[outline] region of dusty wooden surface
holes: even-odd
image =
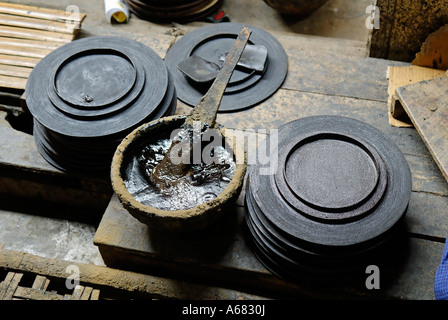
[[[66,11],[2,2],[0,4],[0,88],[4,88],[24,90],[30,72],[37,62],[58,47],[75,39],[81,27],[81,23],[87,15],[81,13],[76,14]]]
[[[412,123],[398,99],[395,92],[396,88],[413,83],[431,79],[443,76],[445,72],[441,70],[431,68],[423,67],[416,65],[406,66],[402,67],[392,66],[388,68],[389,85],[388,90],[389,97],[388,101],[389,113],[389,123],[394,126],[401,127],[413,127]]]
[[[448,183],[448,82],[448,78],[444,76],[441,77],[404,86],[397,89],[397,95],[403,107],[427,146],[443,175]]]
[[[102,251],[106,263],[149,273],[163,273],[167,277],[202,281],[213,286],[225,286],[263,296],[297,296],[342,298],[347,296],[416,299],[433,299],[433,282],[435,271],[440,260],[448,227],[446,208],[448,204],[448,185],[415,128],[397,128],[389,125],[387,101],[388,97],[387,67],[392,66],[405,66],[405,63],[363,57],[357,45],[350,47],[349,42],[309,37],[292,38],[279,34],[278,38],[286,48],[289,58],[289,73],[281,89],[270,98],[253,108],[236,113],[218,114],[217,121],[228,128],[241,130],[256,129],[273,129],[292,120],[307,116],[328,114],[345,116],[365,121],[389,135],[402,151],[409,163],[413,178],[413,190],[406,218],[407,234],[406,240],[407,248],[397,260],[389,278],[378,292],[367,291],[363,288],[346,288],[340,292],[316,292],[278,279],[265,270],[255,257],[244,239],[241,223],[243,212],[242,194],[227,222],[228,229],[216,234],[197,235],[185,242],[160,237],[154,240],[144,225],[139,225],[121,208],[119,203],[106,192],[98,192],[108,205],[94,240]],[[33,198],[39,197],[48,184],[54,192],[47,197],[70,200],[72,190],[58,187],[69,181],[76,191],[85,194],[76,198],[84,200],[83,205],[89,206],[89,190],[100,190],[97,185],[78,177],[67,177],[50,166],[37,154],[32,136],[12,129],[3,117],[0,128],[9,139],[1,139],[0,160],[2,191],[16,193],[29,186]],[[163,57],[175,39],[176,35],[154,34],[146,36],[139,34],[129,35],[90,27],[83,35],[110,34],[130,37],[143,42],[154,49]],[[176,114],[187,114],[191,109],[180,102]],[[96,182],[103,187],[108,185],[103,182]],[[183,291],[189,286],[183,281]]]
[[[55,283],[60,283],[56,288],[68,290],[65,285],[66,278],[74,279],[74,274],[79,275],[79,287],[66,293],[59,291],[52,294],[52,298],[57,300],[82,298],[83,292],[87,287],[99,292],[98,299],[232,299],[260,299],[261,297],[223,288],[201,285],[178,280],[174,280],[100,266],[92,265],[41,257],[26,253],[3,249],[0,248],[0,285],[0,299],[9,300],[13,297],[42,300],[32,294],[31,290],[23,289],[13,295],[21,283],[23,275],[36,277],[36,280],[49,279]],[[88,289],[91,298],[96,298],[95,296],[98,292],[92,292]],[[37,288],[38,284],[37,280],[32,286]],[[5,277],[1,278],[5,269]]]
[[[372,57],[411,62],[429,34],[437,30],[445,24],[448,13],[448,3],[444,0],[416,0],[412,1],[404,0],[377,0],[376,4],[379,10],[380,20],[380,24],[378,29],[372,29],[370,49],[370,56]]]
[[[243,285],[268,295],[287,294],[334,297],[339,295],[380,296],[384,298],[433,299],[433,280],[448,228],[445,209],[448,204],[448,188],[435,163],[416,130],[412,128],[396,128],[388,125],[388,94],[387,67],[392,66],[405,66],[409,64],[347,54],[342,55],[312,47],[308,51],[304,48],[297,50],[287,49],[289,61],[288,75],[281,89],[270,98],[253,108],[236,113],[219,113],[216,121],[230,129],[272,129],[300,117],[329,114],[351,117],[368,123],[388,134],[403,152],[410,166],[413,177],[413,191],[406,219],[409,250],[397,263],[397,272],[380,292],[366,292],[365,288],[345,288],[338,292],[315,292],[275,278],[257,261],[244,239],[243,230],[235,230],[235,224],[231,223],[225,237],[217,237],[212,233],[206,241],[199,241],[198,238],[180,241],[152,234],[146,227],[127,215],[116,198],[112,198],[96,234],[95,242],[99,247],[106,262],[116,266],[167,272],[178,274],[202,277],[213,282],[232,278],[235,286]],[[237,222],[242,220],[243,192],[232,215]],[[188,114],[191,108],[179,102],[177,114]],[[177,248],[175,243],[183,243]],[[207,242],[211,245],[200,245]]]

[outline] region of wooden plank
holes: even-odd
[[[161,269],[167,274],[183,278],[199,276],[204,281],[224,281],[253,289],[256,294],[257,290],[292,296],[302,295],[310,297],[345,298],[348,293],[365,298],[373,297],[407,299],[433,299],[433,273],[440,260],[444,242],[427,241],[410,237],[403,237],[398,254],[394,256],[392,265],[380,265],[382,281],[381,290],[367,291],[365,287],[349,286],[331,289],[323,288],[298,287],[292,283],[280,280],[265,269],[255,256],[248,243],[243,227],[244,208],[237,208],[237,212],[228,211],[229,219],[207,230],[198,231],[193,235],[167,235],[150,231],[147,226],[139,222],[124,210],[116,199],[112,199],[110,206],[106,211],[95,235],[94,242],[98,245],[104,261],[108,266],[122,269],[157,272]],[[377,264],[374,258],[370,263]]]
[[[0,87],[18,89],[25,90],[26,87],[26,83],[27,79],[15,77],[5,76],[0,76]]]
[[[379,101],[387,101],[388,96],[387,89],[388,85],[387,80],[387,68],[390,66],[405,66],[409,65],[408,63],[352,56],[349,57],[335,53],[332,54],[324,51],[310,53],[306,51],[289,52],[288,59],[288,74],[281,88],[321,94],[342,96]]]
[[[39,275],[37,275],[32,285],[32,289],[46,291],[47,287],[48,287],[50,282],[46,277]]]
[[[0,300],[3,300],[3,298],[5,295],[10,284],[14,277],[15,273],[13,272],[8,272],[5,278],[1,283],[0,281]]]
[[[20,67],[1,64],[0,65],[0,75],[6,76],[10,76],[27,79],[32,70],[32,68]]]
[[[63,296],[56,293],[46,291],[38,290],[32,288],[22,287],[18,287],[14,293],[14,297],[30,300],[63,300]]]
[[[80,300],[84,290],[84,286],[78,285],[74,288],[73,294],[72,292],[71,300]]]
[[[255,295],[225,288],[195,283],[196,282],[188,283],[184,279],[178,280],[168,278],[116,269],[103,266],[89,264],[85,264],[43,257],[21,252],[3,249],[0,253],[0,268],[16,270],[26,273],[35,273],[52,279],[52,281],[60,281],[65,282],[68,275],[66,271],[68,266],[75,265],[79,268],[80,281],[93,287],[101,287],[101,294],[102,298],[117,297],[123,299],[214,299],[265,299],[264,296]],[[98,296],[97,290],[93,295]]]
[[[0,297],[0,299],[5,300],[12,300],[13,297],[16,290],[17,289],[21,279],[22,279],[23,275],[22,273],[14,273],[11,280],[8,285],[7,289],[4,292],[2,297]]]
[[[94,288],[90,287],[86,286],[83,291],[81,296],[80,296],[79,300],[90,300],[90,297],[92,293],[93,289]]]
[[[21,39],[5,37],[0,37],[0,44],[27,48],[37,48],[41,49],[54,50],[64,45],[64,43],[53,41],[43,41],[35,40]]]
[[[79,31],[80,27],[80,23],[67,23],[40,19],[24,17],[14,16],[0,13],[0,25],[18,27],[48,31],[62,33],[71,34],[75,34]]]
[[[22,28],[16,27],[0,26],[0,36],[26,39],[48,41],[53,41],[66,43],[70,42],[75,39],[75,35],[66,34],[62,33],[48,31],[36,30]]]
[[[8,45],[0,43],[0,54],[10,55],[15,56],[19,56],[35,58],[41,59],[45,57],[46,55],[52,51],[52,50],[36,48],[29,48],[11,45]]]
[[[91,300],[99,300],[100,296],[100,290],[98,289],[93,289],[90,297]]]
[[[389,123],[394,126],[401,127],[411,127],[412,123],[401,105],[397,99],[395,93],[396,88],[405,85],[435,78],[443,76],[445,71],[412,65],[414,66],[407,66],[403,67],[391,66],[388,69],[388,75],[389,83],[388,90],[389,98],[388,96]]]
[[[86,16],[86,14],[78,13],[80,14],[74,14],[70,12],[59,10],[44,8],[33,6],[17,4],[10,3],[6,3],[2,2],[0,5],[0,12],[15,15],[38,18],[42,19],[62,21],[69,21],[82,22]]]
[[[32,68],[41,60],[37,58],[23,57],[19,57],[8,55],[6,55],[0,54],[0,63],[3,64],[15,66],[30,67]]]
[[[396,89],[399,100],[412,122],[422,138],[446,180],[448,181],[448,78],[444,76],[438,78],[400,87]]]

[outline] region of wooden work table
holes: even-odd
[[[287,77],[281,88],[267,100],[252,108],[236,113],[219,114],[217,121],[226,127],[237,130],[262,129],[273,129],[295,119],[316,115],[340,115],[363,121],[386,133],[400,148],[409,164],[413,178],[412,194],[405,220],[407,250],[397,257],[392,278],[383,281],[379,290],[368,290],[362,287],[346,287],[335,290],[320,290],[286,282],[270,274],[256,258],[245,238],[242,221],[244,214],[244,190],[228,218],[223,224],[195,234],[169,237],[165,235],[153,234],[124,210],[116,197],[110,193],[107,182],[66,175],[54,169],[44,161],[36,151],[32,137],[9,127],[7,121],[1,121],[0,134],[9,140],[2,139],[0,149],[0,188],[6,193],[20,195],[22,187],[31,184],[45,186],[47,194],[40,197],[66,199],[59,202],[76,201],[78,205],[89,206],[89,201],[94,203],[93,197],[98,197],[107,207],[103,215],[94,239],[108,267],[185,279],[244,291],[261,296],[272,297],[347,298],[365,298],[434,299],[433,287],[435,271],[440,261],[448,228],[448,186],[415,128],[397,128],[389,125],[387,104],[388,92],[387,66],[400,66],[406,63],[364,57],[362,48],[355,42],[306,36],[295,36],[273,33],[282,44],[287,52],[289,67]],[[147,44],[163,57],[176,37],[162,34],[149,36],[125,35]],[[179,102],[176,114],[186,114],[191,108]],[[100,29],[91,31],[98,34],[106,34]]]

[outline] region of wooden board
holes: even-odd
[[[394,258],[394,266],[381,269],[382,275],[381,290],[371,291],[360,285],[351,285],[329,288],[312,288],[299,284],[295,284],[278,278],[265,269],[255,256],[248,242],[243,225],[244,207],[236,206],[228,212],[228,219],[213,228],[192,234],[175,235],[151,232],[148,227],[134,219],[121,205],[115,196],[104,215],[94,239],[107,265],[114,268],[129,270],[150,274],[168,275],[180,279],[198,279],[214,285],[224,285],[229,288],[243,288],[251,293],[275,298],[288,298],[339,299],[370,298],[379,297],[383,299],[409,299],[428,300],[433,299],[433,290],[432,286],[434,274],[440,260],[438,255],[443,249],[443,243],[428,241],[412,237],[404,239],[403,251]]]
[[[5,274],[3,279],[0,271],[0,300],[22,299],[33,300],[106,300],[117,299],[121,300],[134,299],[188,299],[193,300],[197,299],[252,300],[267,299],[264,297],[219,287],[208,286],[203,284],[187,283],[183,280],[178,280],[148,275],[101,266],[80,263],[37,256],[26,253],[0,248],[0,269]],[[66,283],[68,276],[73,276],[75,271],[79,276],[79,284],[71,288],[67,288]]]
[[[23,68],[19,74],[13,73],[6,67],[0,67],[0,88],[24,90],[29,74],[37,63],[49,53],[59,47],[75,39],[81,27],[82,22],[86,16],[85,14],[76,14],[59,10],[42,8],[31,6],[0,2],[0,64],[8,66],[19,67]]]
[[[401,87],[396,90],[398,98],[409,117],[422,138],[446,180],[448,181],[448,78],[444,76],[430,80],[424,81]]]
[[[406,85],[443,76],[445,71],[419,66],[389,66],[388,71],[389,86],[388,89],[388,109],[389,123],[394,126],[401,127],[411,127],[412,123],[397,98],[395,92],[396,88]]]

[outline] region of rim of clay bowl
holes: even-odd
[[[226,141],[230,145],[237,160],[236,167],[231,180],[224,190],[215,198],[200,204],[192,208],[184,210],[163,210],[150,206],[141,203],[134,198],[127,189],[121,174],[122,165],[128,150],[133,144],[138,142],[148,131],[157,130],[160,124],[186,119],[185,115],[175,115],[157,119],[139,126],[126,136],[118,146],[114,154],[111,167],[111,180],[113,189],[125,209],[138,220],[146,224],[173,230],[182,229],[185,224],[185,229],[192,229],[188,225],[191,220],[195,221],[196,219],[213,211],[217,211],[233,199],[235,200],[241,190],[246,172],[246,159],[244,150],[240,143],[234,139],[231,141]],[[224,137],[225,128],[216,125],[215,128],[221,131]],[[212,215],[220,214],[217,212]],[[210,218],[211,222],[215,219]]]

